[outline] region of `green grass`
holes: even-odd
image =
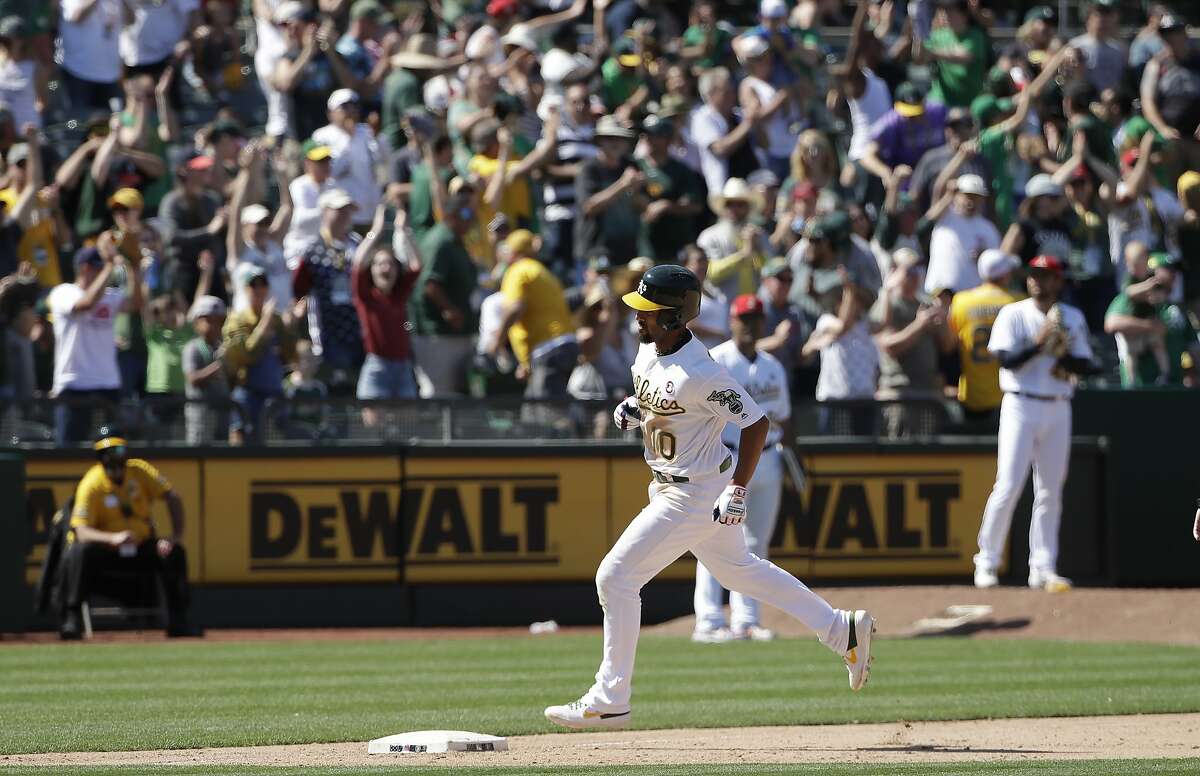
[[[463,729],[506,735],[552,731],[540,712],[545,705],[576,699],[590,684],[599,655],[600,636],[566,635],[552,637],[484,640],[239,643],[39,645],[0,647],[0,753],[141,749],[357,741],[408,730]],[[878,641],[871,686],[851,694],[841,662],[813,640],[697,646],[680,637],[643,637],[634,694],[636,728],[697,727],[1200,711],[1200,648],[1150,645],[947,639]]]
[[[1092,760],[1088,761],[1055,761],[988,763],[944,763],[913,765],[838,765],[822,764],[782,765],[778,764],[661,766],[488,768],[382,767],[361,768],[343,767],[293,767],[189,766],[55,767],[53,776],[130,776],[146,774],[164,774],[168,776],[348,776],[394,774],[398,776],[448,776],[451,772],[471,776],[513,776],[563,774],[567,776],[599,776],[611,774],[634,776],[790,776],[1143,776],[1196,776],[1200,760]],[[45,776],[47,769],[39,767],[0,767],[0,776]]]

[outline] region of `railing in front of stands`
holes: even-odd
[[[388,401],[362,401],[350,398],[269,400],[262,410],[258,429],[245,436],[245,447],[319,446],[323,447],[384,445],[388,444],[638,442],[637,431],[622,433],[612,425],[612,401],[534,401],[509,396],[484,400],[459,398]],[[243,408],[232,402],[194,402],[172,397],[146,396],[112,403],[96,400],[40,399],[0,403],[0,445],[33,448],[87,446],[100,425],[115,424],[132,445],[143,447],[229,446],[229,425],[244,426],[248,418]],[[819,403],[799,398],[793,404],[792,430],[797,434],[894,439],[920,439],[948,433],[994,433],[994,425],[964,425],[956,403],[935,399],[912,399],[893,401],[856,400]],[[59,443],[56,428],[73,412],[77,437]]]

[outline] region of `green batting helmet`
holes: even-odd
[[[700,282],[692,272],[683,266],[671,264],[662,264],[647,270],[640,280],[637,290],[624,295],[623,302],[631,308],[641,311],[661,311],[658,322],[664,329],[671,330],[682,328],[687,322],[697,317],[700,309],[701,289]]]

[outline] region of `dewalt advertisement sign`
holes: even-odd
[[[646,505],[649,473],[640,457],[626,451],[564,456],[486,455],[476,449],[461,456],[382,453],[375,455],[282,455],[275,457],[149,458],[170,479],[183,499],[187,518],[186,538],[192,581],[215,584],[578,581],[592,580],[601,559],[634,516]],[[771,559],[803,579],[969,574],[980,517],[995,473],[993,455],[933,453],[882,455],[820,453],[803,458],[807,486],[798,494],[787,477],[778,522],[771,543]],[[27,560],[30,582],[36,577],[50,517],[65,500],[92,460],[57,460],[28,456],[27,507],[34,543]],[[667,578],[689,579],[695,570],[690,555],[663,572]],[[168,529],[165,506],[155,506],[160,532]]]
[[[54,515],[73,495],[80,479],[96,461],[94,457],[82,457],[78,459],[48,459],[31,454],[26,457],[26,508],[30,529],[31,546],[26,558],[26,579],[31,584],[36,583],[44,554],[49,526]],[[173,460],[150,461],[171,483],[183,502],[185,517],[184,545],[188,552],[189,578],[193,581],[200,581],[203,549],[201,541],[201,500],[198,465],[195,460]],[[157,532],[164,537],[172,532],[166,505],[160,501],[154,505],[153,515]]]
[[[602,555],[605,538],[605,458],[532,459],[382,457],[235,461],[208,461],[205,467],[208,554],[203,579],[220,583],[341,581],[420,582],[506,581],[589,578]]]
[[[779,516],[770,545],[770,560],[803,579],[816,578],[941,575],[971,573],[977,531],[995,473],[995,456],[958,454],[880,455],[822,454],[802,458],[806,475],[805,491],[799,494],[786,474]],[[616,528],[610,544],[646,503],[647,471],[640,459],[614,461],[613,517]],[[663,578],[688,579],[694,572],[695,561],[689,554],[663,572]]]

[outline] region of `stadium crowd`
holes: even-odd
[[[630,312],[618,300],[656,263],[684,263],[704,281],[704,300],[693,333],[711,348],[730,338],[731,310],[762,318],[760,348],[780,359],[799,398],[959,401],[969,417],[991,418],[1001,397],[985,336],[999,306],[1023,295],[1025,266],[1050,256],[1066,275],[1066,300],[1084,311],[1098,350],[1115,349],[1122,386],[1194,386],[1200,289],[1200,59],[1182,17],[1161,5],[1084,0],[1071,37],[1055,6],[963,0],[763,0],[756,7],[717,0],[657,3],[646,0],[318,0],[253,0],[248,19],[238,4],[219,0],[60,0],[5,0],[0,6],[0,326],[0,399],[57,396],[56,440],[86,440],[92,404],[130,397],[184,397],[189,442],[260,436],[263,406],[282,397],[375,399],[515,394],[533,398],[612,398],[628,394],[637,339]],[[835,50],[825,31],[848,27],[848,44]],[[1019,28],[1014,41],[992,40],[1000,24]],[[913,419],[894,415],[888,433],[903,434]],[[1141,24],[1133,40],[1122,39],[1121,24]],[[761,305],[733,304],[751,293]]]

